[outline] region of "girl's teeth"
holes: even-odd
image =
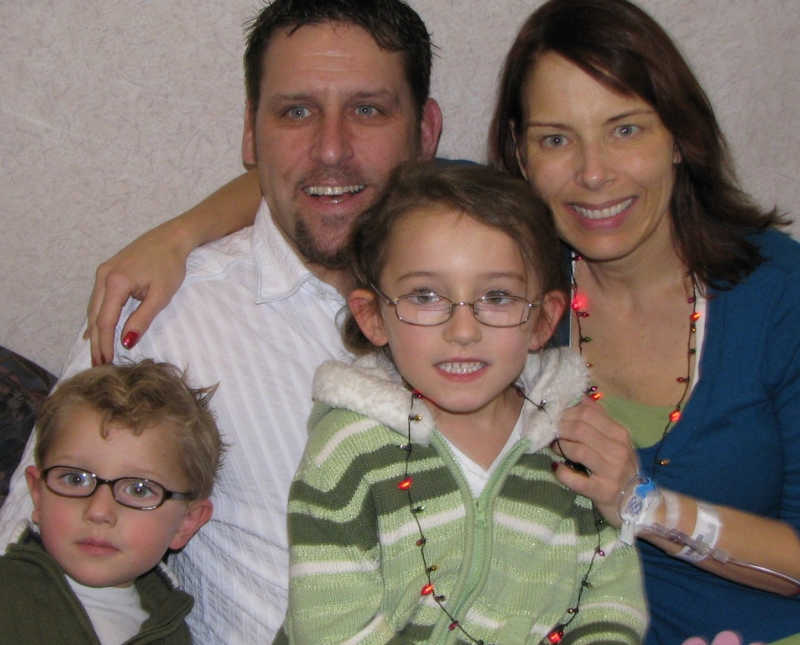
[[[482,368],[484,364],[481,362],[449,362],[445,363],[441,363],[437,366],[445,372],[456,374],[467,374],[475,372]]]

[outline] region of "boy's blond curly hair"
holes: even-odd
[[[209,402],[217,386],[197,388],[188,387],[183,373],[173,364],[146,359],[137,363],[100,366],[85,370],[58,384],[42,406],[38,414],[35,454],[36,465],[41,468],[59,430],[63,414],[76,406],[85,405],[97,411],[102,417],[100,434],[106,438],[111,428],[127,428],[137,436],[146,429],[157,428],[175,442],[178,458],[191,486],[191,493],[195,499],[204,499],[210,496],[216,474],[221,466],[222,454],[225,448],[213,415],[209,409]]]

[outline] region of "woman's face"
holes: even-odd
[[[550,52],[542,55],[527,76],[523,92],[524,123],[518,152],[521,167],[527,178],[552,209],[560,236],[588,260],[613,261],[635,256],[648,259],[655,252],[673,248],[669,207],[675,174],[674,165],[680,160],[672,137],[651,105],[637,96],[616,93],[558,54]]]

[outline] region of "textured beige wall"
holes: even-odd
[[[3,228],[0,245],[0,343],[34,359],[56,373],[80,326],[96,264],[137,234],[185,208],[240,171],[239,148],[242,108],[242,24],[261,4],[256,0],[0,0],[0,188]],[[800,141],[800,3],[795,0],[640,0],[674,35],[707,89],[732,144],[743,183],[762,203],[793,211],[800,195],[798,148]],[[432,89],[445,111],[445,127],[440,154],[484,160],[484,142],[499,63],[517,27],[539,0],[411,0],[430,27],[439,48]]]

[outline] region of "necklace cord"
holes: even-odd
[[[691,559],[699,561],[709,556],[723,564],[731,564],[777,577],[800,587],[800,579],[765,566],[733,558],[726,552],[704,542],[701,536],[689,536],[671,527],[665,527],[657,523],[641,524],[635,521],[632,529],[646,528],[663,538],[683,546],[685,551],[694,554]],[[697,311],[697,284],[694,276],[690,276],[691,284],[691,294],[686,301],[693,306],[689,318],[689,332],[687,340],[686,363],[686,374],[675,379],[684,385],[680,397],[669,414],[653,459],[653,469],[670,464],[670,460],[660,458],[667,436],[681,418],[683,406],[691,386],[692,361],[696,354],[696,324],[702,315]],[[570,277],[573,294],[572,307],[575,317],[578,335],[578,351],[583,356],[583,345],[592,341],[591,337],[584,336],[581,321],[590,315],[581,299],[576,297],[578,287],[573,264],[583,258],[573,253],[570,273]],[[602,393],[596,385],[591,385],[586,392],[587,396],[596,401],[602,398]],[[576,465],[585,468],[582,464],[576,464],[565,458],[565,464],[574,469]],[[625,497],[627,485],[620,492],[620,497]],[[559,450],[561,451],[560,441],[556,440]],[[639,478],[643,475],[638,472],[635,478]],[[647,507],[641,506],[641,512],[645,511]],[[586,367],[591,368],[592,364],[587,362]],[[646,495],[639,498],[645,499]]]
[[[418,530],[420,538],[415,542],[419,548],[427,582],[423,586],[420,592],[422,596],[431,595],[434,601],[450,621],[449,631],[457,630],[474,645],[496,645],[473,637],[445,606],[446,596],[436,592],[432,574],[439,568],[434,564],[429,564],[425,549],[427,542],[419,517],[425,509],[424,505],[417,503],[412,495],[413,477],[408,473],[413,449],[411,424],[421,420],[421,416],[413,411],[415,400],[425,398],[419,391],[413,390],[411,394],[407,432],[407,442],[399,446],[405,453],[404,460],[404,475],[402,480],[397,484],[397,488],[406,493],[410,511]],[[592,502],[592,510],[597,539],[593,553],[586,570],[580,582],[575,604],[567,609],[567,619],[555,625],[541,641],[545,644],[555,645],[563,639],[565,630],[579,613],[581,600],[585,590],[591,586],[588,579],[597,558],[605,556],[605,552],[601,548],[601,531],[604,521]],[[535,403],[519,388],[518,393],[540,411],[547,414],[546,401]]]

